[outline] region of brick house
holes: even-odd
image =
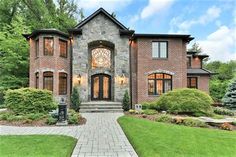
[[[72,29],[68,29],[68,34],[55,29],[44,29],[36,30],[29,34],[24,35],[30,43],[30,87],[51,90],[57,100],[62,98],[69,100],[73,87],[78,88],[83,105],[99,102],[102,100],[110,103],[121,102],[125,91],[128,90],[133,104],[154,100],[161,94],[173,89],[186,87],[199,89],[208,92],[208,83],[211,72],[202,68],[202,60],[208,56],[186,51],[186,45],[194,38],[189,35],[165,34],[138,34],[123,25],[102,8],[95,12],[77,25]]]

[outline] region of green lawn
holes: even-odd
[[[9,135],[5,136],[0,136],[0,156],[3,157],[70,157],[77,140],[74,138],[66,136],[52,135],[13,135],[7,136]]]
[[[140,157],[236,157],[236,132],[234,132],[202,128],[194,128],[169,124],[155,122],[142,119],[133,118],[133,117],[124,116],[120,118],[119,117],[118,121],[123,129],[129,140]]]

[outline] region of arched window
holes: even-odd
[[[38,90],[39,86],[39,73],[37,71],[35,74],[35,88],[37,88]]]
[[[59,73],[59,95],[66,95],[67,93],[67,74],[65,73]]]
[[[93,49],[92,48],[91,55],[92,56],[91,59],[92,69],[99,68],[111,68],[111,51],[109,49],[105,48],[99,48],[101,47]]]
[[[43,75],[43,88],[48,90],[53,91],[53,72],[44,72]]]
[[[172,88],[172,76],[168,74],[160,73],[156,73],[148,75],[148,95],[162,95],[160,94],[165,93],[171,90]]]

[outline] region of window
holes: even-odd
[[[157,42],[152,42],[152,57],[155,58],[166,58],[168,57],[167,52],[168,52],[167,47],[167,42],[165,41],[159,41]]]
[[[60,54],[61,57],[67,57],[67,41],[61,40],[59,40]]]
[[[48,90],[53,91],[53,72],[44,72],[43,75],[43,88]]]
[[[59,73],[59,95],[66,95],[67,93],[67,74],[65,73]]]
[[[35,43],[35,54],[37,58],[39,55],[39,39],[37,39]]]
[[[160,94],[165,93],[171,90],[172,88],[172,76],[168,74],[160,73],[154,73],[156,74],[152,74],[148,75],[148,95],[162,95]]]
[[[187,57],[187,68],[191,68],[191,57],[189,57],[191,56]]]
[[[35,75],[35,88],[37,88],[38,90],[39,86],[39,74],[38,71]]]
[[[53,55],[53,47],[54,43],[53,42],[53,38],[49,37],[51,38],[48,37],[46,38],[44,38],[44,55],[51,56]]]
[[[111,68],[111,51],[109,49],[103,48],[97,48],[93,49],[91,53],[92,53],[92,69],[99,68]]]
[[[187,80],[187,87],[190,88],[198,88],[197,85],[197,77],[188,77]]]

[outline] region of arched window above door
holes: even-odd
[[[91,58],[92,69],[101,68],[111,68],[111,50],[106,48],[100,47],[92,49],[91,54],[92,57]]]

